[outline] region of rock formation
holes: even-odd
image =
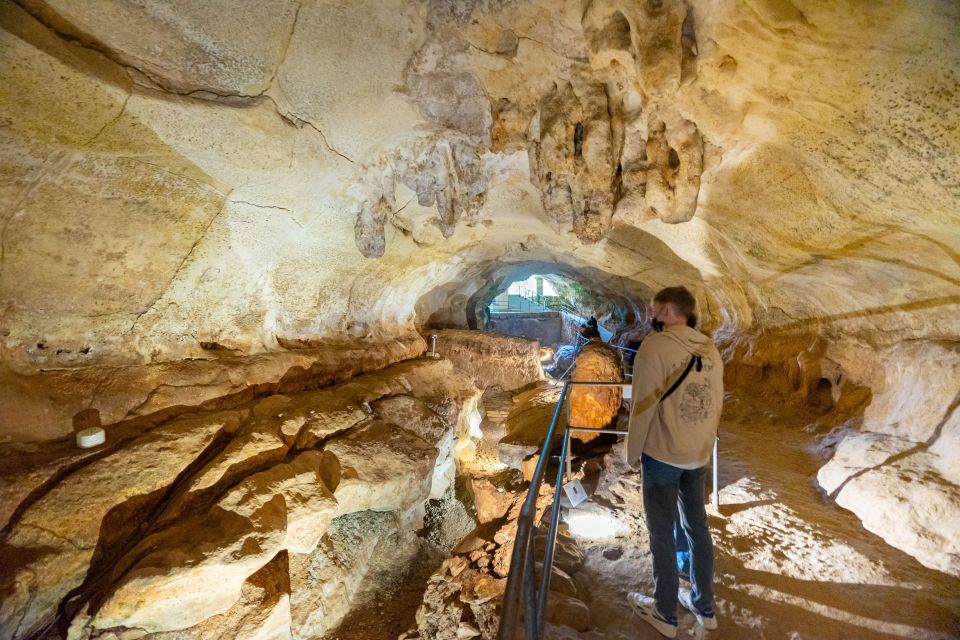
[[[94,637],[103,630],[134,628],[154,634],[187,630],[220,616],[229,616],[250,591],[278,578],[259,575],[280,558],[290,567],[283,606],[257,623],[290,629],[303,598],[318,597],[299,592],[294,576],[332,530],[352,514],[382,512],[390,515],[397,534],[419,527],[424,501],[449,489],[459,442],[469,439],[479,394],[469,378],[454,372],[449,360],[411,360],[322,390],[269,396],[229,410],[173,419],[128,441],[119,440],[97,455],[51,470],[49,479],[21,501],[5,520],[3,607],[0,625],[6,637],[25,637],[46,627],[59,616],[74,616],[72,637]],[[349,577],[324,574],[332,589],[346,580],[340,601],[323,601],[325,630],[348,611],[352,591],[365,572],[358,568]],[[3,484],[17,486],[30,481],[15,472],[5,476]],[[378,539],[374,536],[361,556],[372,554]],[[276,592],[263,592],[261,599],[278,602]]]
[[[444,330],[437,333],[437,350],[442,356],[451,360],[459,370],[471,375],[478,386],[483,389],[494,387],[510,391],[521,389],[543,379],[543,369],[540,363],[538,344],[528,340],[503,336],[492,336],[478,332],[458,330]]]
[[[608,301],[619,330],[644,317],[641,308],[661,286],[684,284],[697,293],[702,323],[722,348],[733,383],[803,403],[844,408],[810,426],[821,440],[820,486],[869,528],[931,568],[960,576],[958,358],[960,287],[959,7],[954,1],[854,3],[805,0],[374,1],[164,2],[0,0],[0,439],[11,463],[3,472],[2,631],[21,636],[44,627],[61,607],[88,630],[114,624],[132,610],[128,599],[152,587],[152,561],[171,569],[169,592],[191,594],[210,562],[239,548],[248,559],[224,578],[225,596],[205,608],[184,607],[185,622],[239,631],[292,618],[312,629],[282,573],[304,575],[309,531],[352,515],[338,496],[363,501],[364,509],[409,510],[450,483],[449,442],[430,411],[455,433],[453,457],[476,403],[431,377],[428,394],[410,364],[435,329],[482,328],[485,306],[512,281],[536,273],[569,276]],[[541,375],[521,345],[504,367],[451,331],[438,348],[485,387],[517,388]],[[192,551],[181,549],[175,526],[209,508],[225,531]],[[360,463],[366,451],[389,451],[391,464],[411,466],[394,492],[376,488],[383,471]],[[105,425],[106,448],[79,452],[69,442],[76,429]],[[159,598],[143,627],[179,634]],[[77,594],[95,585],[103,597],[84,620]],[[378,415],[371,402],[409,395]],[[399,514],[395,529],[407,531],[415,514]],[[136,546],[151,536],[164,544],[157,552]],[[451,366],[441,378],[468,382]],[[316,488],[314,498],[298,494],[302,482]],[[424,426],[410,431],[398,415]]]
[[[570,425],[596,429],[609,427],[616,417],[621,405],[623,393],[619,386],[609,387],[582,385],[573,385],[569,387],[569,406],[568,419]],[[582,348],[576,359],[574,367],[570,375],[571,382],[597,382],[622,383],[624,379],[620,355],[618,351],[594,338]],[[585,442],[594,439],[598,434],[586,432],[576,432],[577,438]]]

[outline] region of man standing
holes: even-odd
[[[642,471],[643,501],[652,554],[655,586],[653,597],[635,592],[628,594],[628,600],[636,613],[666,637],[677,637],[677,601],[691,611],[705,629],[716,629],[717,623],[713,608],[713,546],[705,511],[705,476],[717,430],[723,397],[722,363],[719,353],[708,337],[693,328],[696,324],[695,299],[685,287],[670,287],[657,292],[653,302],[653,332],[644,339],[633,362],[632,403],[627,442],[627,461],[635,466],[639,460]],[[679,511],[682,528],[690,547],[690,572],[691,590],[680,590],[675,552],[674,524]]]

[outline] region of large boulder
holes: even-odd
[[[500,462],[514,469],[520,469],[524,459],[538,452],[546,439],[554,412],[561,393],[561,388],[557,386],[547,386],[530,390],[515,397],[515,405],[505,421],[507,433],[498,443],[498,454]],[[554,433],[554,444],[561,441],[566,422],[565,412],[561,412]]]
[[[616,416],[622,402],[622,389],[618,386],[605,386],[571,385],[568,392],[569,414],[570,425],[591,428],[601,428],[609,426]],[[577,358],[570,378],[571,382],[585,382],[622,383],[624,378],[621,358],[618,351],[596,339],[583,346]],[[599,434],[584,432],[577,432],[572,435],[584,442],[592,440]]]
[[[856,513],[866,528],[915,557],[926,566],[960,576],[960,468],[956,461],[956,452],[960,444],[960,418],[954,410],[960,390],[960,357],[955,350],[941,345],[919,344],[900,344],[886,351],[880,365],[869,372],[876,391],[863,416],[863,431],[844,431],[831,460],[817,472],[818,483],[842,506]]]
[[[428,498],[431,491],[433,472],[438,452],[437,448],[416,435],[396,425],[379,420],[373,420],[345,435],[333,438],[324,447],[324,475],[332,485],[338,503],[337,516],[365,510],[390,511],[405,511]]]
[[[292,640],[290,563],[286,552],[281,552],[245,581],[241,589],[239,600],[226,612],[212,616],[197,624],[184,629],[151,633],[143,636],[144,630],[127,629],[116,635],[107,632],[95,636],[104,639],[115,637],[144,637],[150,640],[195,640],[199,638],[243,638],[247,640]],[[79,640],[93,637],[93,631],[89,626],[90,615],[84,612],[73,619],[68,636],[72,640]]]
[[[449,423],[423,401],[411,396],[398,395],[382,399],[371,404],[372,412],[385,421],[397,425],[417,435],[437,448],[438,452],[431,483],[430,499],[439,499],[445,494],[454,481],[456,466],[453,456],[456,440],[454,430],[455,424]]]

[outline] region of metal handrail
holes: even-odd
[[[572,475],[572,459],[570,455],[570,434],[574,432],[586,432],[623,435],[628,432],[612,429],[584,427],[567,424],[564,430],[551,510],[543,562],[540,589],[536,589],[534,527],[536,505],[553,442],[558,419],[564,404],[569,398],[568,391],[571,385],[596,386],[629,386],[619,382],[575,381],[564,379],[560,395],[529,486],[527,495],[517,521],[517,529],[504,598],[497,640],[513,640],[516,630],[521,592],[524,600],[524,640],[541,640],[545,629],[547,600],[552,572],[557,532],[560,518],[561,492],[565,481],[569,482]],[[718,463],[718,437],[713,446],[712,506],[719,510]]]
[[[536,467],[533,473],[527,495],[517,521],[517,529],[503,604],[501,620],[498,635],[498,640],[512,640],[515,634],[521,590],[524,598],[524,639],[537,640],[542,637],[545,626],[545,614],[554,554],[557,529],[559,523],[560,493],[562,489],[566,466],[569,462],[569,426],[565,428],[547,537],[539,593],[536,588],[535,565],[535,546],[533,538],[536,505],[553,442],[556,426],[571,385],[619,386],[623,383],[608,383],[584,381],[573,381],[565,379]]]
[[[607,343],[608,345],[609,346],[615,349],[634,353],[638,353],[638,350],[627,347],[616,345],[614,345]]]
[[[532,640],[540,637],[540,624],[539,619],[543,617],[543,609],[538,611],[539,599],[535,597],[535,568],[533,532],[533,521],[536,511],[536,504],[553,441],[553,436],[570,381],[565,381],[536,466],[530,484],[527,495],[517,521],[517,530],[511,560],[511,565],[504,597],[501,621],[497,637],[501,640],[512,640],[517,622],[519,599],[522,586],[526,596],[525,629],[525,638]],[[545,582],[549,588],[549,576]],[[555,536],[556,523],[553,527]]]

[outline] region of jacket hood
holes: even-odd
[[[713,342],[709,337],[698,331],[685,325],[677,325],[665,329],[660,335],[679,343],[689,354],[704,357],[708,355]]]

